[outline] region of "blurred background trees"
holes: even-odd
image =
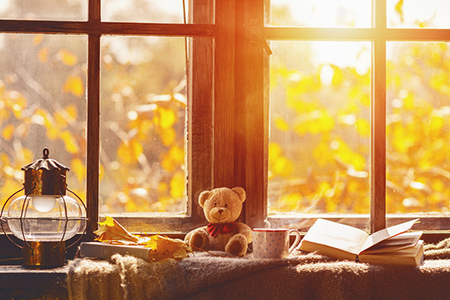
[[[291,212],[314,213],[370,213],[370,158],[371,46],[362,42],[278,42],[272,42],[273,54],[271,58],[271,124],[269,158],[269,213]],[[387,121],[387,188],[387,213],[437,212],[448,212],[450,203],[450,191],[448,187],[450,163],[448,157],[450,132],[449,103],[449,44],[445,42],[387,42],[387,77],[386,81]],[[435,6],[431,4],[421,10],[405,9],[403,1],[388,1],[388,22],[390,27],[436,28],[449,26],[440,17],[447,7],[443,1]],[[336,27],[355,27],[358,21],[353,5],[343,5],[335,19],[320,17],[322,7],[311,7],[310,14],[317,27],[334,22]],[[295,19],[294,11],[288,8],[289,1],[275,0],[281,6],[272,6],[271,15],[276,25],[310,25]],[[355,16],[342,23],[343,18],[338,16]],[[352,4],[350,0],[339,2]]]
[[[101,42],[101,104],[100,213],[149,212],[173,212],[182,213],[186,211],[185,187],[185,153],[186,69],[185,38],[104,36]],[[42,148],[49,147],[51,157],[71,168],[68,177],[68,186],[85,200],[86,148],[86,100],[87,36],[76,35],[22,34],[0,34],[0,198],[4,201],[15,191],[22,187],[23,173],[20,169],[23,165],[42,157]],[[86,18],[87,1],[48,1],[9,1],[9,6],[4,6],[0,14],[4,18],[66,20],[82,20]],[[147,18],[155,17],[166,22],[179,22],[183,20],[182,1],[177,1],[178,6],[156,12],[147,1],[127,1],[127,7],[120,6],[121,1],[109,0],[103,18],[113,20],[126,20],[130,17]]]
[[[371,44],[367,42],[317,42],[273,41],[270,72],[271,96],[269,165],[269,212],[336,213],[368,213],[370,205],[370,136]],[[185,38],[103,36],[101,48],[101,100],[100,213],[163,212],[186,213],[185,155],[186,91]],[[87,36],[78,35],[3,34],[0,39],[0,198],[2,202],[15,191],[22,187],[23,177],[22,166],[41,157],[43,147],[49,147],[51,157],[69,166],[68,186],[85,200],[86,148],[86,88]],[[450,190],[446,187],[450,179],[449,143],[450,139],[450,51],[448,43],[421,43],[389,42],[387,46],[387,212],[447,212],[449,206]],[[181,1],[169,2],[167,6],[155,5],[162,2],[137,0],[129,1],[108,0],[103,2],[103,19],[120,21],[183,22]],[[28,1],[5,1],[0,7],[0,18],[71,20],[86,20],[87,1]],[[282,3],[271,8],[272,17],[281,25],[299,24],[294,11]],[[337,26],[358,27],[352,11],[340,8]],[[401,1],[391,4],[399,25],[408,17]],[[418,27],[434,26],[434,18],[416,21]]]

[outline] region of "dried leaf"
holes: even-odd
[[[100,236],[95,240],[112,244],[132,245],[141,246],[152,249],[152,259],[156,261],[162,259],[171,258],[180,259],[188,256],[189,253],[192,252],[191,248],[181,240],[177,239],[174,239],[158,235],[154,235],[150,237],[140,237],[130,233],[113,218],[107,215],[105,222],[99,222],[100,228],[96,231],[94,233]]]
[[[121,225],[114,219],[110,216],[106,216],[106,220],[103,222],[99,222],[99,228],[97,231],[93,232],[99,236],[96,240],[99,241],[112,241],[110,240],[121,241],[136,242],[140,239],[138,237],[130,233]]]
[[[145,244],[145,246],[156,250],[157,254],[158,254],[164,258],[182,258],[187,257],[190,252],[192,252],[191,248],[181,240],[175,239],[170,238],[159,235],[155,235],[150,237],[150,241]]]

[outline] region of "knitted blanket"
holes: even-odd
[[[450,295],[450,256],[445,256],[449,251],[447,244],[428,245],[425,252],[426,259],[423,266],[417,268],[409,267],[371,265],[346,261],[338,261],[322,256],[297,252],[285,259],[276,260],[264,259],[254,259],[251,254],[241,258],[227,257],[225,253],[207,253],[195,252],[193,256],[179,261],[171,259],[154,263],[149,263],[141,259],[129,256],[114,255],[110,261],[96,261],[85,258],[72,260],[69,264],[68,289],[70,299],[186,299],[409,299],[448,299]]]

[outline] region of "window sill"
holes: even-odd
[[[175,291],[196,299],[217,294],[234,297],[239,293],[242,297],[253,296],[271,295],[278,299],[275,294],[279,289],[270,289],[264,288],[276,285],[283,286],[284,294],[291,296],[297,295],[301,299],[321,295],[332,290],[323,291],[323,287],[333,286],[333,294],[351,295],[356,296],[355,292],[360,293],[361,298],[375,298],[377,291],[389,289],[393,292],[392,297],[407,298],[412,295],[416,296],[423,292],[429,293],[430,289],[421,290],[422,286],[430,284],[432,292],[450,294],[450,286],[446,283],[450,275],[450,260],[426,260],[423,266],[419,268],[411,268],[370,265],[351,262],[343,262],[323,261],[319,258],[300,258],[297,262],[295,257],[284,262],[276,261],[257,263],[251,259],[222,258],[206,256],[202,253],[198,253],[190,260],[183,260],[178,263],[159,263],[150,269],[139,266],[137,275],[142,277],[142,281],[154,284],[154,277],[145,275],[152,270],[159,270],[161,279],[169,294]],[[2,265],[0,269],[0,299],[67,299],[69,294],[67,281],[69,269],[68,265],[60,268],[44,270],[25,269],[19,265]],[[173,272],[164,272],[167,267],[183,271],[176,274],[186,276],[179,281],[172,281]],[[203,270],[213,269],[217,272],[223,272],[222,276],[211,277],[207,274],[197,272],[199,268]],[[88,288],[99,287],[95,282],[102,278],[93,278],[83,284],[93,284]],[[188,285],[195,288],[188,291],[184,290],[187,281],[197,283]],[[402,287],[392,291],[392,280],[396,280],[396,287]],[[305,287],[308,282],[315,282],[313,286]],[[233,268],[228,268],[229,264],[233,264]],[[324,281],[330,281],[328,285]],[[222,269],[217,269],[222,265]]]
[[[0,299],[68,299],[67,282],[68,265],[54,269],[42,270],[26,269],[19,265],[0,265]]]

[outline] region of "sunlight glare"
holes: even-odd
[[[273,8],[278,7],[287,7],[289,10],[296,23],[300,24],[300,26],[321,27],[371,27],[371,1],[365,0],[308,0],[301,0],[297,1],[289,0],[272,0],[271,4]]]
[[[7,11],[9,8],[11,0],[4,0],[0,1],[0,13]]]

